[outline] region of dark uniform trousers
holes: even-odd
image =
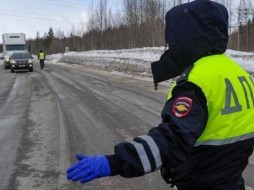
[[[42,70],[44,67],[44,60],[40,60],[40,65]]]

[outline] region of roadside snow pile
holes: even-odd
[[[59,54],[46,55],[46,61],[51,61],[51,63],[55,63],[59,62],[59,61],[63,56],[65,54],[57,53]]]
[[[85,67],[113,72],[114,71],[123,73],[134,76],[147,77],[151,77],[151,62],[159,60],[160,56],[164,52],[165,48],[163,47],[149,47],[145,48],[132,49],[116,50],[99,50],[80,52],[71,52],[63,54],[58,54],[50,56],[48,60],[51,59],[55,62],[62,62],[72,64],[77,64]],[[253,75],[254,73],[254,53],[243,52],[230,50],[226,50],[226,54],[237,62],[247,71]]]
[[[82,52],[72,52],[66,53],[60,58],[59,62],[62,62],[81,65],[89,68],[110,71],[115,71],[124,73],[129,75],[145,77],[151,77],[151,62],[159,59],[164,50],[163,46],[159,48],[154,47],[152,48],[141,48],[137,49],[119,50],[102,50]]]

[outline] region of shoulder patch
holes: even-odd
[[[181,118],[181,117],[185,117],[190,111],[192,107],[192,99],[188,97],[180,97],[177,99],[176,100],[173,105],[173,112],[175,116]]]

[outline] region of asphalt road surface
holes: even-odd
[[[34,72],[25,72],[11,73],[10,70],[5,70],[1,61],[0,64],[0,190],[79,190],[83,189],[96,190],[107,190],[111,189],[120,190],[147,190],[170,189],[161,178],[158,171],[140,178],[126,179],[121,177],[101,178],[84,185],[66,180],[65,172],[68,167],[75,162],[75,153],[92,154],[112,154],[114,145],[122,141],[131,139],[135,136],[145,134],[151,127],[156,126],[160,121],[160,115],[168,90],[168,86],[159,86],[159,90],[155,91],[151,81],[138,80],[131,77],[93,70],[88,70],[79,66],[70,66],[63,64],[53,64],[46,62],[44,71],[39,68],[39,64],[35,61]],[[248,190],[254,188],[254,162],[252,157],[250,163],[245,172],[246,185]]]

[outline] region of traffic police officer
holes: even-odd
[[[42,49],[41,51],[40,49],[39,55],[38,53],[38,58],[40,62],[41,69],[44,69],[44,60],[46,59],[45,54]]]
[[[107,155],[87,156],[77,155],[78,162],[67,170],[67,178],[73,181],[79,181],[85,183],[99,177],[119,175],[126,177],[132,177],[141,176],[159,169],[164,180],[169,183],[177,186],[178,190],[244,190],[244,181],[242,177],[242,173],[248,163],[248,159],[253,150],[254,134],[254,86],[251,77],[240,66],[227,56],[222,53],[226,52],[228,37],[228,12],[224,6],[215,2],[207,0],[198,0],[171,8],[166,15],[166,41],[170,47],[161,57],[159,61],[152,63],[152,70],[155,84],[162,81],[181,75],[170,92],[166,103],[162,111],[162,121],[158,126],[151,129],[147,135],[135,137],[132,141],[116,144],[114,155]]]

